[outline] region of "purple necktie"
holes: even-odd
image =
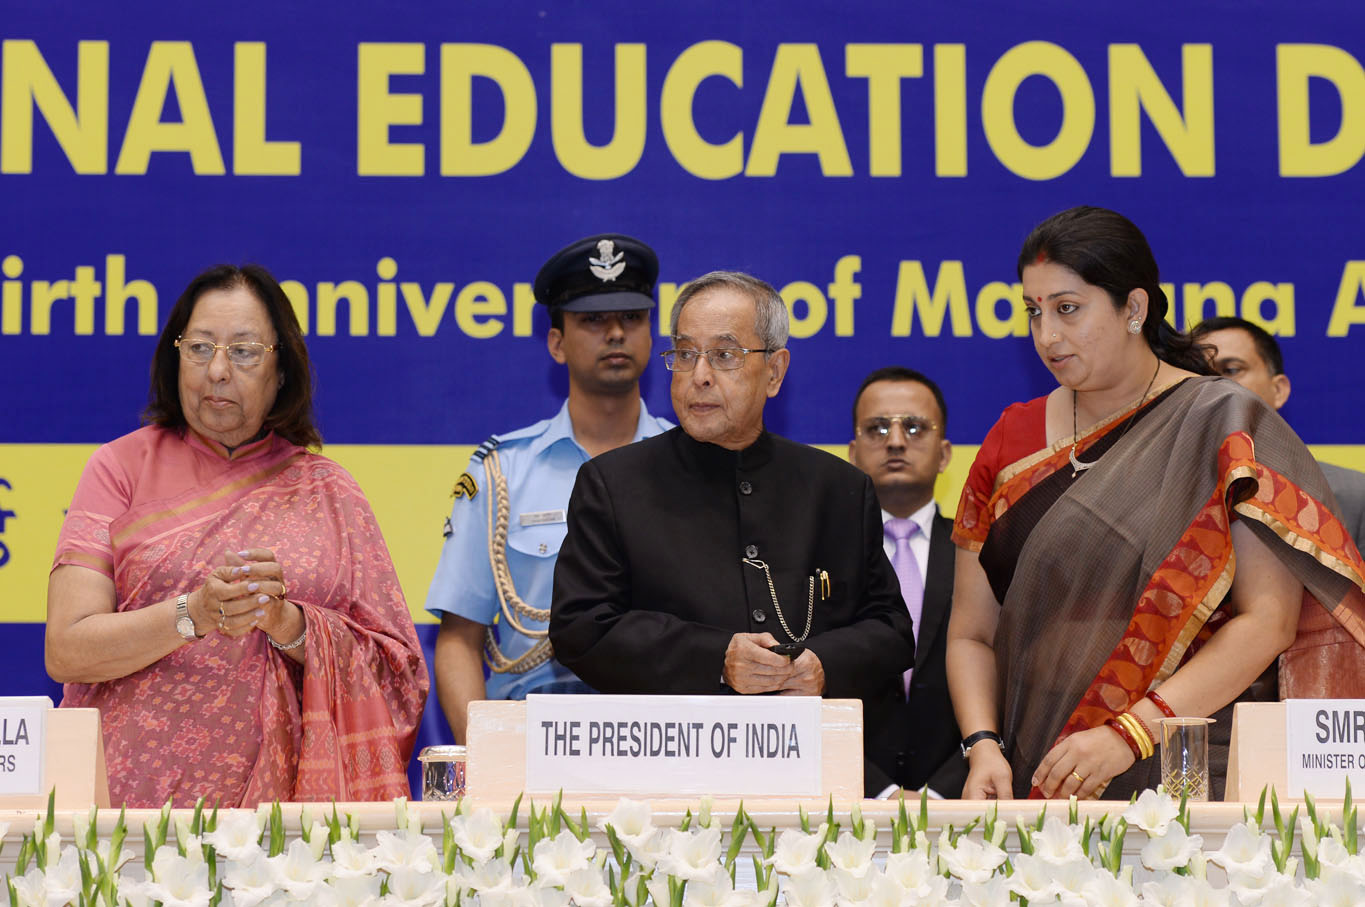
[[[899,581],[902,594],[912,621],[916,640],[919,632],[924,590],[924,585],[918,564],[911,549],[910,539],[921,531],[919,525],[909,518],[890,518],[884,524],[884,535],[895,543],[891,562]],[[908,699],[912,670],[906,670],[903,675],[905,692]]]

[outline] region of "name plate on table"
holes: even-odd
[[[46,697],[0,697],[0,796],[45,794],[44,785],[45,722],[46,714],[52,707],[52,701]]]
[[[821,699],[814,697],[582,695],[530,695],[526,704],[526,782],[529,790],[673,796],[819,796],[821,788]]]
[[[1287,795],[1298,798],[1305,790],[1316,797],[1341,799],[1344,795],[1346,779],[1350,779],[1353,791],[1365,790],[1365,699],[1305,699],[1286,701]]]

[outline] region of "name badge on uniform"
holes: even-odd
[[[521,526],[533,526],[567,522],[565,510],[548,510],[550,511],[530,512],[519,514],[519,521]]]

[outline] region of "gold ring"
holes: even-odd
[[[281,584],[282,590],[279,596],[280,599],[286,599],[288,594],[287,589],[287,585],[281,579]]]
[[[225,619],[221,619],[218,623],[218,629],[223,632],[226,632],[227,628]]]
[[[1070,774],[1076,779],[1079,783],[1084,784],[1085,778],[1073,770]]]
[[[221,602],[220,601],[219,607],[220,615],[220,619],[225,619],[226,615]]]

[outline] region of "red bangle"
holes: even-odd
[[[1130,748],[1136,760],[1141,761],[1142,757],[1141,750],[1137,742],[1125,727],[1124,728],[1115,718],[1110,718],[1104,723],[1116,732]]]
[[[1176,713],[1162,697],[1154,691],[1149,691],[1146,696],[1162,713],[1166,718],[1173,718],[1177,717]]]

